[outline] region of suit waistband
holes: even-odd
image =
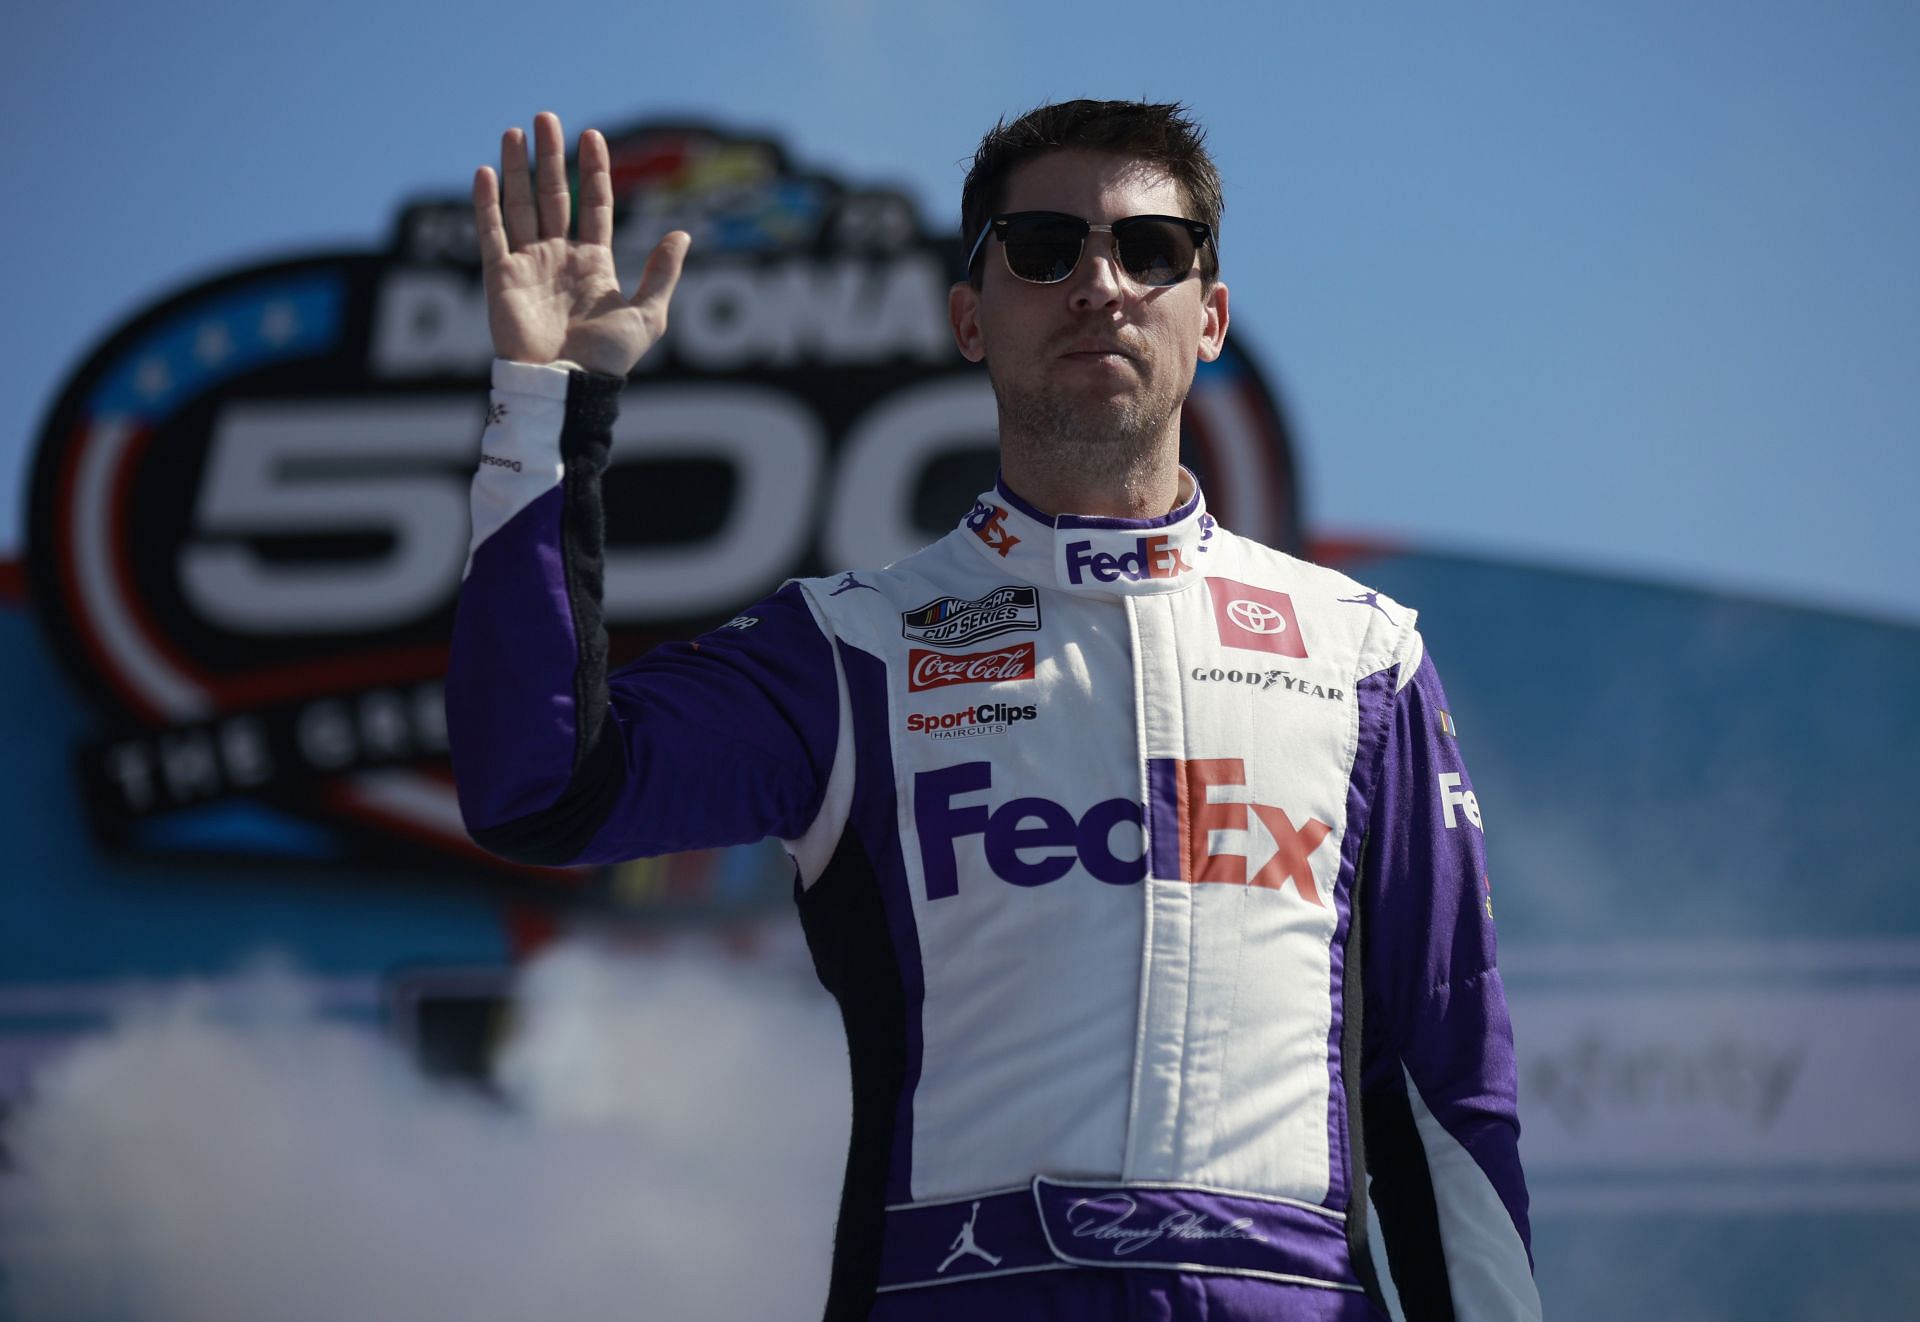
[[[1252,1276],[1335,1290],[1361,1291],[1350,1264],[1344,1215],[1302,1202],[1190,1186],[1077,1181],[1036,1176],[1029,1185],[946,1201],[897,1205],[887,1209],[878,1289],[883,1292],[932,1286],[963,1280],[1078,1267],[1171,1270]]]

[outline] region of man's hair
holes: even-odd
[[[1220,217],[1224,204],[1219,174],[1205,147],[1205,130],[1188,117],[1183,104],[1081,100],[1038,106],[1010,124],[1003,119],[981,140],[962,190],[962,240],[970,249],[991,217],[1003,208],[1008,180],[1015,167],[1050,152],[1071,149],[1102,151],[1130,157],[1161,170],[1179,186],[1191,211],[1189,218],[1209,225],[1215,238],[1200,251],[1202,279],[1210,282],[1217,277]],[[982,267],[977,265],[965,274],[978,287]]]

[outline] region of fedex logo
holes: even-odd
[[[1011,533],[1004,524],[1008,512],[998,506],[982,501],[977,502],[965,521],[968,528],[985,544],[1004,559],[1022,540]]]
[[[1438,776],[1445,828],[1449,830],[1457,829],[1456,806],[1460,809],[1471,824],[1484,832],[1481,812],[1475,793],[1470,789],[1461,790],[1460,785],[1463,776],[1457,772],[1446,772]]]
[[[1100,881],[1116,885],[1134,884],[1145,876],[1145,855],[1126,858],[1114,852],[1110,838],[1116,826],[1141,823],[1140,805],[1119,797],[1095,805],[1077,820],[1065,807],[1047,798],[1021,796],[991,809],[984,803],[957,803],[957,799],[991,789],[993,764],[980,760],[915,775],[914,813],[929,901],[948,898],[960,892],[954,844],[963,836],[982,835],[987,865],[994,875],[1015,886],[1032,887],[1056,881],[1078,862]]]
[[[1290,885],[1302,899],[1325,908],[1312,874],[1311,857],[1331,835],[1332,826],[1307,816],[1298,827],[1285,809],[1248,800],[1244,759],[1152,759],[1149,763],[1149,807],[1121,797],[1095,804],[1078,817],[1053,799],[1027,795],[990,807],[984,794],[992,787],[992,763],[980,761],[919,773],[914,780],[913,809],[928,900],[935,901],[957,895],[960,888],[956,846],[963,837],[981,836],[986,867],[1001,880],[1023,888],[1044,885],[1064,877],[1077,863],[1104,884],[1131,885],[1147,876],[1148,855],[1117,852],[1113,835],[1117,827],[1146,828],[1155,876],[1197,884],[1222,883],[1281,890]]]
[[[1218,882],[1282,890],[1290,881],[1301,898],[1325,908],[1312,875],[1311,856],[1331,835],[1332,825],[1307,816],[1297,828],[1285,809],[1244,799],[1246,775],[1243,758],[1189,759],[1154,759],[1149,762],[1149,789],[1157,810],[1152,823],[1155,875],[1176,876],[1193,883]],[[1218,833],[1240,833],[1244,845],[1238,852],[1216,848]]]
[[[1090,539],[1069,543],[1065,549],[1069,581],[1075,584],[1083,583],[1089,575],[1098,582],[1110,583],[1122,578],[1134,581],[1171,578],[1191,570],[1179,547],[1171,545],[1166,534],[1136,538],[1134,550],[1116,555],[1095,551]]]

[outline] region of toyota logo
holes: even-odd
[[[1228,603],[1226,610],[1228,616],[1237,626],[1249,632],[1262,635],[1283,633],[1287,626],[1284,614],[1269,604],[1246,599],[1236,599]]]

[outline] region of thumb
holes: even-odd
[[[631,304],[651,316],[657,313],[664,320],[667,306],[683,272],[685,259],[692,243],[691,236],[685,231],[676,230],[666,235],[650,254]]]

